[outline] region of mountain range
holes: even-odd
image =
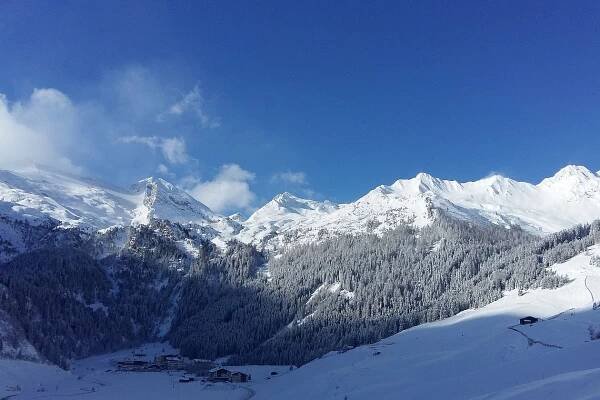
[[[36,224],[53,223],[62,228],[79,228],[83,230],[96,231],[116,226],[143,225],[153,220],[163,220],[195,227],[203,237],[221,246],[233,239],[271,251],[281,251],[293,244],[315,242],[345,234],[373,233],[380,234],[405,224],[420,227],[431,225],[440,211],[459,219],[479,224],[492,224],[509,228],[517,226],[534,235],[543,236],[600,217],[600,175],[582,166],[569,165],[537,184],[516,181],[498,174],[475,181],[462,183],[452,180],[443,180],[421,172],[412,179],[400,179],[390,185],[380,185],[353,202],[343,204],[305,199],[286,193],[279,194],[244,220],[239,214],[229,216],[219,215],[177,186],[162,179],[151,177],[140,181],[127,188],[120,188],[95,181],[35,167],[14,171],[0,171],[0,217]],[[5,228],[3,237],[8,238],[12,236]]]

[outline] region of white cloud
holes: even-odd
[[[161,149],[165,157],[169,162],[174,163],[185,163],[189,158],[187,154],[185,141],[181,138],[168,138],[163,140],[161,144]]]
[[[167,166],[163,164],[159,164],[159,165],[157,168],[157,172],[161,174],[166,175],[170,174],[170,172]]]
[[[245,170],[236,164],[227,164],[222,166],[216,177],[212,181],[196,182],[188,190],[190,194],[213,210],[219,212],[237,210],[241,209],[250,210],[256,197],[255,193],[250,189],[250,182],[254,179],[255,174]],[[191,180],[188,179],[188,185]]]
[[[274,174],[271,178],[271,182],[278,183],[283,183],[299,185],[304,185],[308,184],[305,172],[296,172],[288,171],[286,172],[281,172]]]
[[[161,151],[165,159],[172,164],[182,164],[188,161],[189,157],[187,153],[185,140],[182,138],[173,137],[169,138],[163,138],[155,136],[127,136],[119,139],[120,142],[128,144],[141,144],[149,147],[155,150],[157,149]]]
[[[73,165],[68,155],[77,140],[79,121],[77,109],[66,95],[56,89],[35,89],[29,99],[23,102],[17,102],[11,105],[5,96],[0,93],[0,168],[18,168],[35,164],[40,164],[75,173],[80,173],[81,169]]]
[[[170,106],[167,112],[167,114],[178,116],[188,113],[194,114],[199,120],[203,128],[216,128],[220,127],[220,121],[216,118],[209,116],[205,109],[205,101],[199,86],[197,84],[192,90],[185,95],[178,101]],[[159,116],[159,120],[164,120],[164,113]]]

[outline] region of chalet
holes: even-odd
[[[208,376],[208,380],[209,380],[213,382],[230,382],[231,380],[231,371],[228,370],[224,368],[215,368],[211,370],[210,369]]]
[[[208,380],[214,382],[227,382],[240,383],[247,382],[251,380],[251,376],[242,372],[237,371],[235,372],[230,371],[224,368],[215,368],[209,371]]]
[[[520,318],[520,325],[526,325],[533,324],[539,321],[539,319],[535,317],[531,316],[527,316],[527,317]]]
[[[231,382],[238,383],[242,383],[247,382],[251,380],[251,375],[240,372],[234,372],[232,373],[231,374]]]

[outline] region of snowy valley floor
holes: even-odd
[[[479,310],[469,310],[445,320],[420,326],[400,333],[373,345],[363,346],[341,354],[332,353],[291,372],[285,367],[251,366],[237,368],[252,373],[253,382],[246,384],[207,384],[200,382],[178,383],[181,373],[130,373],[114,372],[113,360],[126,355],[127,351],[78,361],[70,373],[50,366],[25,362],[0,360],[0,398],[29,399],[81,398],[93,400],[120,399],[255,399],[484,399],[600,399],[600,340],[590,341],[590,328],[600,332],[600,309],[592,310],[593,302],[600,302],[600,268],[590,265],[591,255],[600,255],[600,244],[569,261],[552,267],[560,274],[569,276],[573,281],[556,290],[533,290],[519,297],[515,291]],[[518,326],[519,318],[530,315],[544,319],[531,326]],[[278,371],[277,377],[270,376],[271,371]],[[159,345],[148,345],[156,349]]]
[[[144,345],[133,350],[127,350],[80,360],[74,363],[70,371],[65,371],[53,366],[21,361],[0,360],[0,399],[43,399],[80,398],[88,400],[110,400],[114,399],[147,400],[185,400],[189,399],[226,400],[248,399],[254,395],[253,384],[237,384],[221,383],[213,384],[197,380],[187,383],[180,383],[179,378],[194,376],[183,372],[130,372],[116,371],[115,362],[130,358],[133,352],[142,352],[150,358],[165,351],[172,353],[170,347],[159,343]],[[264,381],[271,378],[271,372],[275,371],[280,376],[290,371],[288,366],[240,366],[231,369],[251,374],[254,381]]]

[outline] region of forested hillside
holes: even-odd
[[[509,230],[492,226],[485,228],[443,218],[432,225],[417,231],[411,228],[401,228],[381,237],[371,235],[342,237],[321,244],[299,247],[270,263],[271,281],[269,285],[287,294],[283,297],[292,302],[295,315],[290,324],[249,354],[241,356],[241,361],[252,362],[304,363],[331,350],[372,342],[417,324],[448,317],[468,308],[482,306],[499,298],[504,290],[535,287],[556,287],[565,281],[544,268],[555,262],[567,259],[600,239],[600,224],[579,227],[542,240],[536,239],[517,229]],[[289,303],[284,303],[280,308],[289,312]]]
[[[248,244],[232,242],[224,249],[204,240],[193,228],[165,221],[155,221],[149,225],[113,229],[96,234],[43,230],[44,243],[0,266],[0,309],[19,325],[28,341],[33,344],[42,356],[62,366],[67,366],[70,359],[108,351],[155,339],[166,338],[187,356],[209,358],[230,355],[238,362],[302,364],[329,351],[371,342],[418,324],[450,316],[468,308],[481,306],[499,298],[504,290],[560,286],[565,280],[544,268],[555,262],[565,260],[600,240],[600,223],[581,226],[541,239],[532,236],[516,228],[508,229],[491,225],[481,226],[441,216],[433,225],[418,229],[404,225],[381,236],[369,234],[339,237],[316,244],[298,246],[279,256],[270,257]]]

